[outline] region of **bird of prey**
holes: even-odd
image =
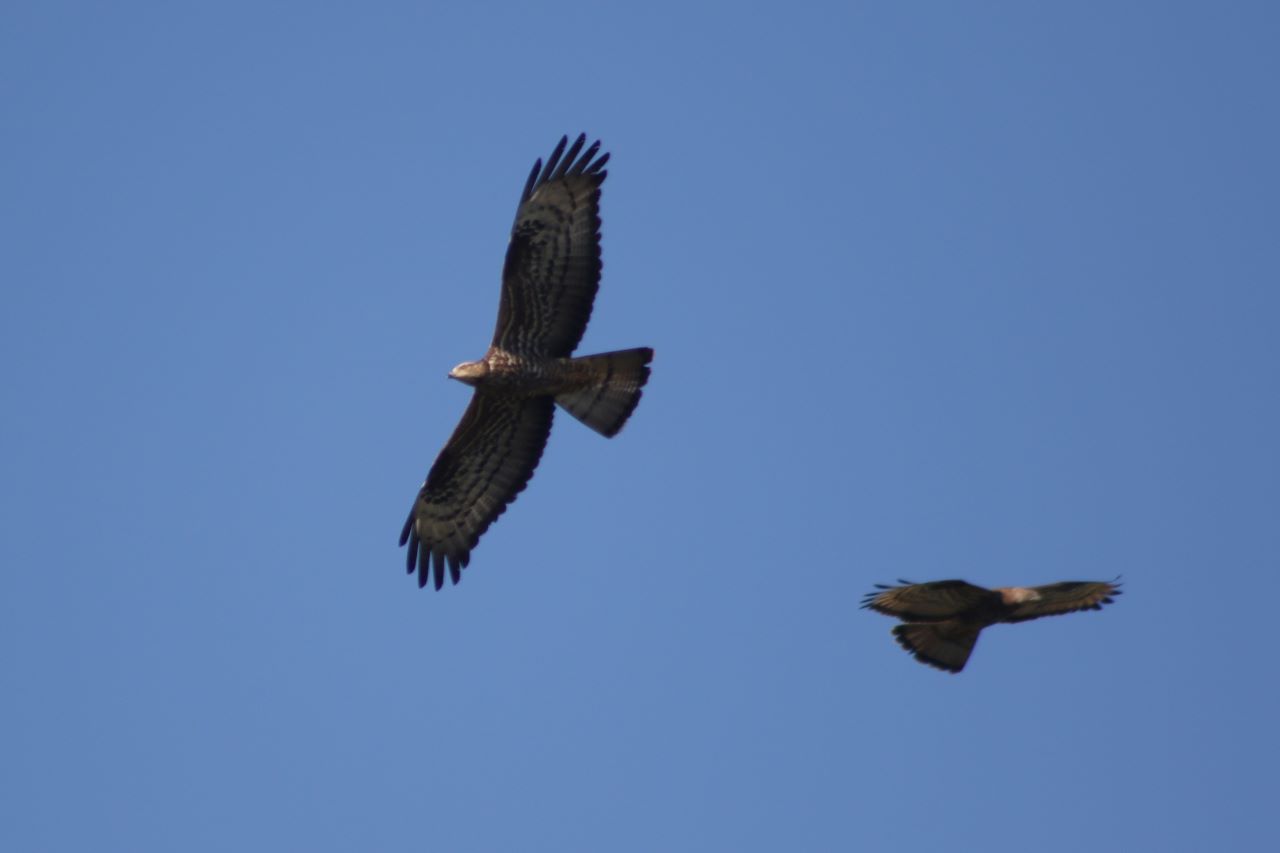
[[[599,155],[599,141],[584,149],[585,134],[571,144],[563,137],[545,163],[536,161],[520,197],[505,259],[496,327],[490,347],[480,360],[457,365],[448,376],[475,388],[470,404],[425,479],[400,536],[400,546],[408,545],[407,569],[423,588],[433,572],[435,589],[443,587],[446,567],[455,585],[481,535],[527,485],[544,451],[556,404],[606,438],[617,434],[638,404],[654,351],[642,348],[571,358],[587,327],[601,274],[599,199],[609,153]]]
[[[1015,587],[988,589],[957,579],[918,584],[899,580],[900,586],[876,585],[878,590],[865,596],[861,607],[904,620],[892,630],[897,642],[921,662],[945,671],[957,673],[963,669],[983,628],[998,623],[1012,623],[1084,610],[1098,610],[1121,593],[1118,582],[1092,582],[1070,581],[1029,588]]]

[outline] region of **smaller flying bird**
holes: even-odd
[[[945,671],[957,673],[963,669],[983,628],[998,623],[1013,623],[1084,610],[1099,610],[1121,593],[1118,582],[1092,582],[1070,581],[1029,588],[1015,587],[988,589],[959,580],[949,580],[918,584],[900,579],[901,586],[876,585],[878,591],[866,594],[861,607],[903,620],[906,624],[895,626],[893,633],[898,643],[921,662]]]

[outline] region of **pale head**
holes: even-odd
[[[1007,605],[1018,605],[1028,602],[1041,600],[1041,596],[1036,590],[1029,588],[1012,587],[1010,588],[1003,588],[999,590],[1002,596],[1003,602]]]
[[[486,377],[489,371],[488,364],[484,361],[463,362],[450,371],[449,377],[469,385],[475,386]]]

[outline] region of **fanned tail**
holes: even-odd
[[[653,350],[649,348],[633,349],[580,357],[572,360],[575,366],[586,366],[592,379],[584,387],[556,396],[555,401],[576,418],[605,437],[612,437],[618,433],[636,407],[642,394],[641,390],[650,375],[649,364],[653,357]]]
[[[921,662],[948,672],[957,673],[963,669],[977,641],[981,628],[952,620],[935,623],[911,623],[898,625],[893,630],[894,635],[900,645],[915,656]]]

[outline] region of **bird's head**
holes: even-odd
[[[482,361],[465,362],[453,368],[448,375],[451,378],[472,386],[478,385],[487,375],[489,371],[488,363]]]
[[[1009,588],[1004,588],[1000,590],[1003,600],[1006,605],[1014,606],[1029,602],[1037,601],[1041,599],[1040,593],[1031,588],[1011,587]]]

